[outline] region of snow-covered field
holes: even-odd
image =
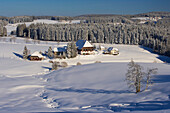
[[[4,27],[6,27],[8,31],[7,32],[8,35],[10,35],[11,31],[17,30],[16,29],[19,24],[26,24],[27,27],[32,24],[42,23],[47,24],[73,24],[80,23],[80,20],[72,20],[71,22],[67,21],[62,21],[64,22],[60,21],[62,22],[53,20],[41,19],[37,19],[39,20],[35,20],[32,22],[25,22],[13,24],[9,24]]]
[[[39,43],[35,43],[30,39],[26,44],[26,40],[22,38],[16,38],[16,42],[10,42],[10,37],[3,37],[0,41],[0,112],[4,113],[9,112],[48,112],[99,112],[154,112],[152,113],[163,112],[167,113],[170,112],[170,65],[162,61],[163,59],[170,60],[170,58],[151,53],[145,48],[134,45],[109,45],[101,44],[106,47],[113,46],[119,49],[120,54],[116,56],[110,55],[102,55],[100,51],[95,55],[84,56],[80,55],[75,58],[62,60],[55,59],[60,62],[64,61],[68,63],[69,67],[60,69],[56,71],[50,71],[51,65],[48,59],[43,61],[28,61],[22,59],[22,52],[25,45],[32,53],[36,51],[47,51],[50,45],[52,48],[65,45],[68,43],[46,42],[40,41]],[[125,74],[127,70],[127,63],[132,59],[142,65],[145,69],[154,67],[158,69],[158,74],[153,77],[154,85],[147,90],[137,94],[132,91],[128,90],[125,80]],[[77,62],[84,64],[85,65],[76,66]],[[103,63],[93,63],[100,60]]]

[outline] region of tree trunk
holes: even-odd
[[[149,89],[148,88],[149,81],[147,79],[147,82],[145,90]]]
[[[136,93],[140,92],[140,81],[138,77],[136,83],[137,81],[136,85],[137,83],[136,89]]]

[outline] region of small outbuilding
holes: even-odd
[[[105,51],[105,47],[100,45],[99,46],[99,50],[103,51],[104,49]]]
[[[109,53],[113,55],[118,55],[119,54],[119,50],[117,48],[109,47],[108,50]]]
[[[119,50],[116,48],[110,47],[106,50],[104,50],[103,54],[105,54],[118,55],[119,54]]]
[[[77,50],[78,48],[78,53],[82,55],[89,55],[94,54],[94,47],[93,46],[89,41],[85,40],[79,40],[76,42]]]
[[[65,52],[66,54],[67,48],[66,46],[63,47],[57,47],[59,48],[55,47],[53,50],[54,54],[57,55],[63,55]]]
[[[45,57],[37,51],[35,52],[34,53],[29,56],[31,57],[29,57],[31,61],[40,61],[44,59],[45,59]]]

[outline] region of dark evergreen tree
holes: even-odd
[[[23,59],[27,59],[29,55],[29,51],[25,45],[23,52]]]

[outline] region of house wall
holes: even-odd
[[[94,48],[92,47],[83,47],[80,51],[79,49],[79,54],[84,55],[89,55],[94,54]]]
[[[37,56],[30,56],[30,60],[33,61],[39,61],[43,59],[41,58],[40,58]]]
[[[120,54],[119,53],[119,51],[113,50],[109,52],[114,55]]]

